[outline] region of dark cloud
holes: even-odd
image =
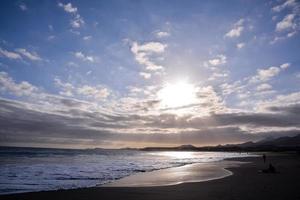
[[[213,114],[202,117],[196,117],[192,115],[180,116],[173,114],[149,115],[127,115],[103,113],[99,111],[92,112],[82,109],[77,109],[76,103],[68,100],[63,101],[67,109],[57,112],[33,109],[30,105],[16,101],[0,99],[0,145],[45,146],[90,146],[97,146],[119,144],[139,146],[143,146],[148,144],[167,145],[173,145],[191,143],[197,145],[201,145],[227,143],[241,142],[251,140],[257,140],[269,136],[277,136],[292,135],[300,132],[297,128],[300,124],[299,105],[283,107],[269,107],[270,112],[264,113],[235,113]],[[266,128],[271,127],[270,131],[266,130],[252,133],[240,126],[260,128]]]

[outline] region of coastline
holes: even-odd
[[[275,155],[271,154],[267,156],[267,162],[271,162],[280,173],[274,174],[263,174],[258,171],[267,167],[260,157],[253,157],[226,159],[232,161],[248,162],[238,167],[230,167],[225,169],[232,171],[233,175],[224,178],[211,180],[203,182],[184,183],[175,185],[150,187],[99,187],[76,189],[27,193],[7,195],[1,195],[0,199],[57,199],[132,199],[201,199],[262,199],[300,199],[300,193],[298,189],[300,187],[300,182],[298,178],[300,175],[300,156],[295,154],[283,154]]]
[[[231,171],[226,169],[227,168],[239,167],[240,165],[245,164],[244,162],[224,160],[220,161],[205,163],[198,163],[183,165],[185,166],[174,167],[148,172],[144,172],[138,173],[119,179],[107,184],[101,185],[98,187],[155,187],[176,185],[185,183],[200,182],[208,181],[218,179],[224,178],[233,174]]]

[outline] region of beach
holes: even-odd
[[[138,200],[143,199],[155,200],[164,199],[177,200],[182,199],[205,199],[209,200],[216,199],[223,199],[221,200],[234,199],[300,199],[300,156],[296,154],[267,154],[267,161],[265,165],[261,157],[234,158],[229,161],[247,162],[243,164],[225,168],[234,174],[223,178],[200,182],[184,183],[174,185],[147,187],[97,187],[78,189],[63,190],[42,192],[33,192],[20,194],[4,195],[0,196],[0,199],[29,199],[33,200],[38,199],[47,199],[51,200],[68,199],[121,199],[125,200],[134,199]],[[274,165],[278,173],[261,173],[260,170],[265,169],[270,162]]]

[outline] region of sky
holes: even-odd
[[[100,0],[83,1],[47,0],[5,0],[0,2],[0,146],[48,147],[59,148],[91,148],[98,147],[111,148],[157,146],[175,146],[183,144],[191,144],[199,146],[256,141],[269,137],[291,136],[300,133],[300,2],[296,0],[280,0],[268,1],[254,0],[204,1],[158,0]]]

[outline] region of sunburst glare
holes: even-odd
[[[161,102],[161,106],[164,108],[173,108],[180,107],[195,103],[197,99],[196,96],[196,89],[194,85],[184,80],[183,80],[173,83],[166,83],[162,89],[158,92],[158,97]]]

